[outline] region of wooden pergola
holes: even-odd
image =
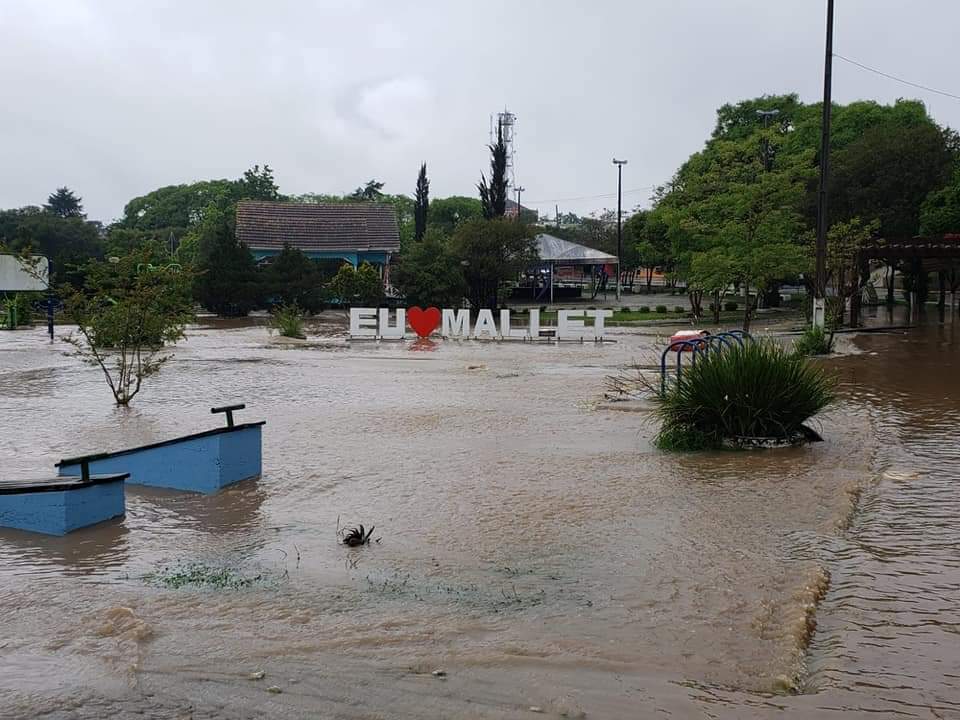
[[[871,261],[892,265],[903,262],[907,262],[928,272],[938,272],[940,284],[940,302],[943,303],[945,285],[946,271],[960,264],[960,232],[940,235],[928,236],[917,236],[909,238],[880,238],[873,240],[861,247],[857,255],[857,264],[862,274],[867,274]],[[859,317],[860,296],[857,292],[851,300],[851,321],[854,325]]]

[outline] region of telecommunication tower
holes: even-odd
[[[503,140],[506,150],[506,173],[508,186],[513,188],[516,184],[515,169],[515,150],[514,143],[515,137],[516,115],[505,108],[502,112],[495,113],[490,115],[490,145],[494,145],[497,141],[497,134],[498,128],[502,128]]]

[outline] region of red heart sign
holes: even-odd
[[[435,307],[430,307],[424,310],[417,306],[407,309],[407,321],[411,328],[422,338],[428,337],[440,324],[441,320],[441,311]]]

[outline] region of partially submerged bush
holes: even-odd
[[[747,342],[742,346],[714,347],[708,353],[699,355],[694,363],[684,367],[680,380],[667,387],[663,395],[657,395],[657,414],[663,423],[655,442],[662,449],[688,450],[720,447],[726,440],[735,443],[744,438],[771,438],[790,442],[806,435],[801,425],[834,401],[834,382],[824,371],[800,357],[790,354],[774,342]]]
[[[676,306],[673,311],[677,314],[684,314],[686,313],[686,309],[684,307],[680,306]]]
[[[794,352],[799,356],[824,355],[832,353],[834,338],[833,333],[828,333],[822,328],[811,326],[804,330],[803,334],[794,342]]]
[[[667,312],[667,307],[664,305],[657,305],[655,309],[656,313],[659,314],[666,314]]]
[[[300,339],[305,339],[305,335],[303,325],[303,315],[296,303],[289,305],[280,305],[273,313],[270,324],[271,328],[276,329],[281,336]]]
[[[649,314],[651,310],[649,306],[644,305],[639,307],[639,312]]]

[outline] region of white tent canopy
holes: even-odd
[[[558,265],[589,265],[618,264],[618,257],[547,234],[540,234],[535,237],[538,253],[542,262]]]
[[[619,276],[619,257],[547,234],[540,234],[535,237],[538,254],[542,264],[550,266],[549,283],[550,302],[554,300],[554,278],[556,266],[567,266],[588,265],[592,266],[613,264],[617,265],[617,276]],[[619,281],[617,287],[617,296],[619,299]],[[591,274],[595,271],[595,267],[591,269]]]

